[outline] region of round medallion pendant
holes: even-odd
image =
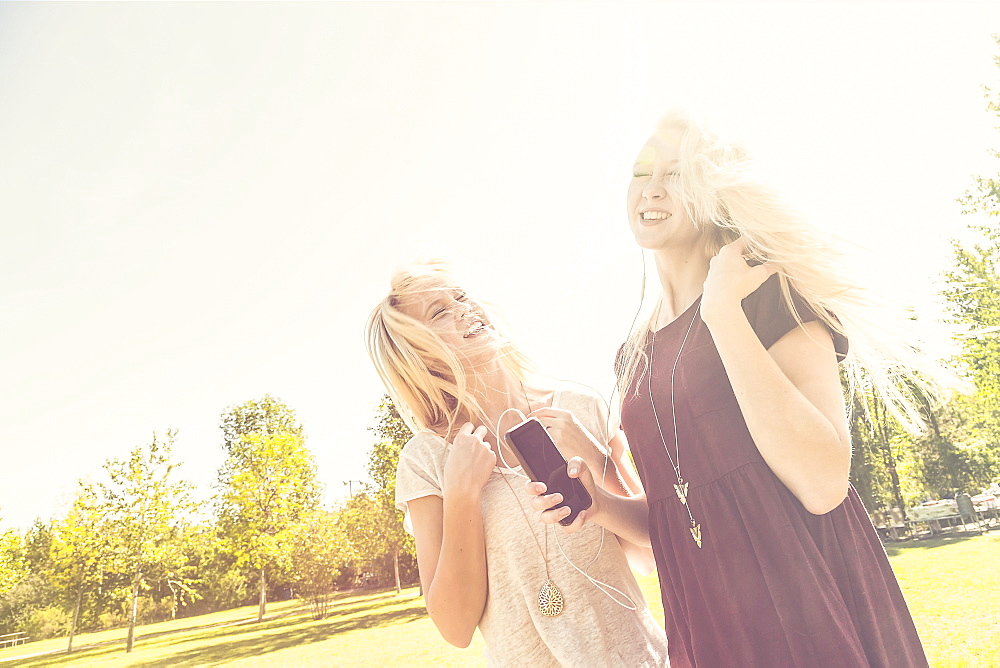
[[[556,585],[549,578],[540,590],[538,598],[538,607],[542,615],[549,617],[553,617],[558,615],[563,611],[564,605],[563,595]]]

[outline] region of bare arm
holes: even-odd
[[[810,322],[791,331],[766,351],[760,342],[741,308],[742,299],[762,283],[775,270],[763,267],[748,267],[743,259],[741,241],[725,246],[713,260],[702,303],[702,317],[711,332],[751,435],[766,463],[809,512],[823,514],[837,507],[846,496],[850,466],[851,446],[833,342],[825,326],[818,322]]]
[[[620,478],[629,492],[624,496],[632,496],[644,494],[644,490],[628,453],[627,441],[623,432],[619,429],[608,444],[612,460],[616,467]],[[647,575],[655,569],[655,561],[652,550],[648,545],[644,547],[627,540],[620,535],[616,534],[632,568],[641,574]],[[648,530],[645,537],[648,544]]]
[[[459,647],[467,647],[483,614],[488,590],[485,541],[480,505],[481,492],[496,462],[496,456],[484,440],[486,428],[480,427],[474,431],[471,424],[465,424],[460,430],[453,443],[444,471],[442,497],[428,496],[412,500],[408,505],[413,525],[417,551],[418,567],[428,613],[445,640]]]
[[[487,596],[486,554],[482,523],[478,502],[452,500],[446,501],[436,496],[426,496],[408,503],[414,531],[419,572],[428,613],[445,640],[458,647],[468,647],[484,610]]]

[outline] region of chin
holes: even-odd
[[[634,236],[636,244],[642,249],[654,251],[662,248],[664,244],[662,240],[658,238],[651,238],[651,235],[636,234]]]

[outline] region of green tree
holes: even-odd
[[[291,540],[292,545],[291,560],[295,583],[300,593],[309,600],[315,619],[326,617],[330,599],[344,564],[350,560],[351,553],[349,543],[339,520],[338,513],[318,508],[305,512],[292,531]]]
[[[963,207],[963,213],[977,216],[968,226],[971,236],[969,242],[953,241],[953,268],[945,274],[947,282],[944,294],[952,321],[969,332],[959,340],[961,348],[954,361],[956,366],[975,386],[975,394],[957,398],[956,407],[961,414],[963,444],[968,452],[966,458],[995,472],[1000,460],[1000,276],[997,271],[1000,260],[1000,174],[975,177],[973,185],[959,200]],[[1000,94],[984,86],[988,112],[1000,117]],[[991,156],[1000,158],[1000,150],[990,150]],[[995,56],[994,62],[1000,68],[1000,56]]]
[[[851,480],[869,511],[878,512],[892,506],[899,507],[905,515],[906,504],[903,499],[898,468],[899,456],[896,437],[901,431],[898,424],[868,388],[854,393],[850,427],[853,449],[851,468]]]
[[[302,428],[291,409],[268,396],[259,401],[253,401],[228,409],[222,416],[224,443],[228,456],[219,473],[218,479],[221,492],[218,501],[219,528],[238,566],[251,566],[257,574],[259,594],[258,620],[262,620],[266,610],[268,576],[269,572],[288,572],[293,530],[305,513],[318,505],[321,490],[316,480],[316,470],[313,457],[306,447]]]
[[[381,529],[374,543],[370,543],[365,551],[373,558],[380,552],[391,558],[397,593],[401,592],[400,559],[406,556],[411,562],[416,559],[413,538],[403,529],[403,513],[395,506],[395,475],[400,452],[412,434],[389,397],[384,396],[376,412],[375,424],[370,428],[378,438],[369,454],[368,473],[373,483],[371,512],[374,520]]]
[[[0,591],[0,634],[26,630],[33,637],[39,637],[37,626],[34,622],[38,617],[47,615],[51,608],[58,607],[60,593],[50,577],[53,570],[49,555],[49,548],[52,537],[51,526],[37,519],[32,527],[22,534],[12,531],[4,533],[6,547],[1,550],[6,554],[7,571],[12,567],[14,578],[7,578],[8,589]]]
[[[17,589],[29,574],[29,569],[25,557],[24,545],[21,535],[13,529],[8,529],[0,533],[0,634],[22,630],[13,628],[21,614],[22,607],[19,603],[21,599],[17,594]]]
[[[238,444],[241,436],[256,434],[267,436],[282,433],[293,434],[304,438],[303,429],[292,410],[279,400],[266,394],[263,398],[246,402],[240,405],[227,408],[221,418],[220,427],[223,432],[223,447],[228,451]]]
[[[355,572],[360,575],[368,573],[376,575],[377,581],[381,581],[388,571],[384,569],[385,562],[392,557],[385,537],[386,517],[384,505],[369,486],[347,499],[339,517],[339,523],[347,537],[350,548],[350,557],[355,567]]]
[[[110,533],[97,492],[92,483],[80,480],[77,494],[66,517],[53,522],[49,550],[52,566],[50,577],[52,582],[67,595],[67,602],[72,611],[68,632],[67,654],[72,652],[74,635],[79,627],[80,616],[85,594],[100,587],[103,581],[105,561],[111,551],[107,538]]]
[[[21,537],[15,530],[9,529],[0,534],[0,596],[11,590],[27,573],[24,562]]]
[[[173,569],[184,560],[179,540],[183,526],[194,507],[190,497],[191,483],[175,479],[175,470],[179,464],[173,461],[171,449],[177,433],[168,430],[165,440],[154,434],[153,439],[147,446],[134,449],[127,460],[109,460],[104,467],[108,479],[97,483],[95,488],[98,505],[97,513],[105,519],[105,536],[111,543],[111,557],[120,571],[129,577],[130,598],[126,652],[132,652],[140,592],[155,578]]]
[[[231,552],[219,526],[213,523],[189,527],[185,538],[186,552],[188,558],[186,566],[198,574],[199,581],[195,590],[198,595],[190,597],[203,602],[198,608],[201,613],[231,608],[248,604],[253,599],[246,574],[247,569],[237,566],[235,557]],[[188,605],[193,605],[196,600],[191,600]]]

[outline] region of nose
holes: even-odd
[[[454,313],[456,313],[460,318],[464,318],[469,314],[474,312],[474,307],[467,301],[459,300],[455,299],[451,304],[450,307]]]
[[[642,191],[642,196],[648,200],[659,200],[665,198],[667,194],[662,179],[655,178],[651,178],[646,184]]]

